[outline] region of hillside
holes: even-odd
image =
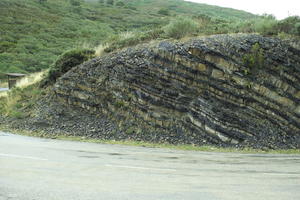
[[[137,141],[164,142],[176,144],[211,145],[237,147],[247,147],[269,149],[294,149],[300,148],[300,50],[279,39],[274,39],[253,34],[233,34],[196,38],[183,42],[164,41],[135,47],[90,60],[72,69],[64,75],[50,88],[49,92],[33,104],[32,99],[26,92],[22,93],[23,99],[16,104],[19,114],[15,116],[21,119],[16,121],[2,121],[11,127],[23,130],[38,131],[50,136],[54,136],[62,134],[92,138],[120,140],[128,139]]]
[[[112,5],[102,4],[97,1],[85,1],[75,0],[71,1],[65,0],[50,0],[41,2],[38,0],[0,0],[0,72],[33,72],[48,68],[56,59],[58,55],[69,49],[87,47],[94,47],[109,40],[119,33],[129,31],[146,31],[165,26],[172,19],[177,15],[183,15],[192,17],[207,16],[219,23],[226,23],[234,21],[247,19],[256,17],[254,15],[241,11],[213,6],[190,3],[179,0],[170,0],[166,1],[154,0],[144,0],[124,1],[124,5]]]

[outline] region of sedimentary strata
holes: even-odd
[[[55,85],[53,91],[53,101],[65,106],[69,106],[83,110],[98,119],[104,118],[114,125],[115,129],[104,135],[114,138],[143,140],[155,142],[186,143],[199,145],[206,144],[212,144],[224,146],[248,146],[260,148],[300,148],[300,50],[289,45],[281,40],[264,37],[257,35],[219,35],[202,38],[196,38],[186,42],[178,42],[164,41],[150,46],[142,45],[138,47],[128,49],[99,58],[94,59],[70,70]],[[260,66],[247,65],[245,58],[250,55],[254,57],[250,59],[259,59]],[[96,127],[92,136],[101,138],[104,134],[102,129]],[[252,52],[254,44],[259,46],[259,52]],[[254,53],[261,53],[257,57]]]

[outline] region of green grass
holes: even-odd
[[[181,17],[180,18],[176,18],[176,19],[170,22],[170,24],[165,27],[165,35],[171,38],[180,39],[180,38],[196,33],[198,29],[199,31],[199,26],[197,22],[189,18],[185,18]]]
[[[67,50],[86,43],[95,43],[108,36],[113,31],[111,27],[104,23],[88,19],[89,13],[85,10],[89,9],[84,7],[82,13],[77,13],[72,10],[73,8],[69,5],[67,1],[59,0],[48,1],[44,4],[40,4],[34,0],[2,0],[0,3],[0,16],[1,20],[0,33],[0,72],[33,72],[48,68],[51,63],[55,61],[58,56]]]
[[[26,136],[38,137],[52,139],[68,141],[84,142],[91,143],[107,144],[116,145],[120,145],[133,146],[151,148],[158,148],[178,150],[187,151],[213,152],[233,153],[256,154],[300,154],[300,149],[288,149],[270,150],[266,150],[247,148],[239,148],[241,149],[233,148],[224,148],[212,146],[206,146],[184,145],[175,145],[163,143],[152,143],[140,141],[125,140],[123,141],[108,140],[94,139],[84,137],[74,136],[70,136],[62,133],[61,135],[50,135],[46,133],[40,132],[32,132],[16,130],[12,130],[0,124],[0,130]]]
[[[260,16],[238,10],[203,4],[198,4],[181,0],[138,0],[124,1],[125,6],[109,5],[103,3],[99,3],[98,0],[87,0],[83,1],[77,6],[72,5],[69,0],[48,0],[41,4],[38,0],[0,0],[0,73],[7,72],[11,72],[30,73],[46,69],[65,51],[76,48],[91,48],[108,43],[112,46],[107,52],[121,48],[156,39],[168,37],[168,35],[160,34],[170,22],[178,17],[192,18],[199,26],[195,34],[202,35],[243,32],[259,32],[266,35],[275,35],[285,33],[297,35],[300,37],[300,17],[290,17],[284,20],[278,22],[274,17],[268,15]],[[120,33],[127,32],[134,32],[138,39],[130,38],[126,40],[118,39]]]
[[[166,1],[156,0],[133,0],[125,3],[125,6],[110,6],[91,0],[87,2],[82,2],[80,6],[73,6],[66,0],[48,0],[41,4],[36,0],[0,0],[0,72],[13,72],[28,73],[46,69],[57,59],[57,57],[67,50],[84,46],[93,47],[104,43],[113,36],[123,32],[130,31],[142,32],[160,28],[168,24],[170,20],[179,15],[184,15],[190,17],[196,17],[200,15],[209,15],[211,18],[226,21],[254,18],[254,15],[241,11],[231,9],[186,2],[179,0],[170,0]],[[162,7],[170,11],[168,16],[157,13]]]
[[[178,17],[191,18],[198,26],[198,31],[193,30],[193,34],[203,35],[242,32],[259,32],[266,35],[275,34],[281,34],[286,32],[300,36],[300,18],[291,17],[286,20],[278,21],[271,16],[257,16],[243,11],[204,4],[199,4],[178,0],[138,0],[124,1],[124,6],[102,4],[95,0],[87,0],[83,1],[77,6],[72,5],[69,0],[48,0],[41,4],[38,0],[0,0],[0,79],[3,72],[11,72],[30,73],[46,69],[65,51],[76,48],[91,48],[108,43],[109,46],[106,52],[152,40],[156,40],[160,38],[169,38],[168,34],[163,34],[168,24]],[[136,38],[127,38],[125,39],[118,36],[125,32],[133,32]]]
[[[13,90],[9,91],[7,96],[1,97],[0,98],[0,115],[5,116],[11,117],[17,119],[22,119],[28,117],[30,117],[31,112],[36,102],[44,93],[44,91],[38,87],[38,84],[34,84],[24,88],[14,88]]]

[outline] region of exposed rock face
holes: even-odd
[[[256,35],[222,35],[196,39],[183,43],[162,42],[151,47],[131,48],[102,58],[98,58],[74,68],[62,77],[54,86],[55,101],[78,108],[82,108],[96,118],[101,116],[115,125],[116,130],[109,132],[110,138],[130,138],[149,141],[166,141],[171,143],[212,144],[227,146],[248,146],[260,148],[300,148],[300,50],[293,47],[277,39],[266,38]],[[243,60],[257,42],[263,53],[263,67],[248,69]],[[100,128],[93,131],[97,137],[102,137],[103,133]]]

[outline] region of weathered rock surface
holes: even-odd
[[[77,116],[89,116],[92,130],[85,130],[78,128],[65,129],[66,133],[71,130],[78,135],[86,135],[94,137],[114,139],[132,139],[156,142],[184,143],[200,145],[205,144],[212,144],[224,146],[250,146],[256,148],[300,148],[300,50],[295,48],[280,40],[254,35],[220,35],[196,39],[183,43],[175,43],[166,41],[150,46],[143,46],[127,49],[101,58],[97,58],[83,64],[69,71],[55,84],[50,102],[55,103],[54,109],[74,109],[76,113],[77,119],[73,119],[73,125],[80,122],[83,117]],[[244,56],[248,54],[256,43],[261,47],[264,57],[264,64],[262,68],[247,68],[243,60]],[[52,113],[39,111],[40,116],[36,119],[50,121],[61,113],[59,118],[56,122],[61,128],[69,111],[64,111]],[[112,128],[103,128],[105,125]]]

